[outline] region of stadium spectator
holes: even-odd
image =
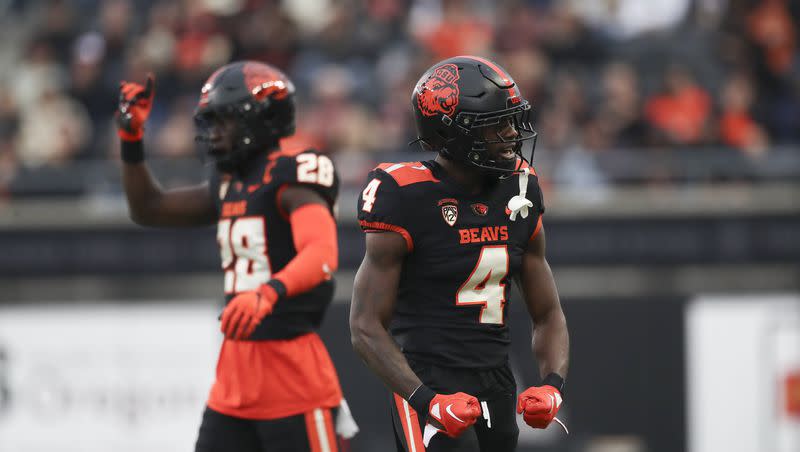
[[[696,145],[707,141],[708,128],[711,112],[711,99],[708,93],[699,85],[686,67],[677,65],[671,67],[664,76],[664,88],[662,92],[654,95],[646,101],[645,114],[648,121],[657,132],[656,142],[660,144],[685,145]]]
[[[753,87],[748,79],[743,74],[736,74],[727,80],[722,90],[721,107],[721,115],[719,125],[719,132],[723,143],[727,145],[741,150],[751,156],[762,155],[767,150],[768,139],[764,130],[755,120],[750,112],[753,105],[754,97]]]
[[[0,42],[0,77],[12,101],[8,116],[29,124],[29,111],[46,87],[54,87],[58,97],[81,105],[69,107],[89,117],[88,133],[79,126],[69,152],[24,148],[6,141],[7,162],[27,162],[35,152],[36,165],[55,166],[79,158],[103,158],[109,139],[109,118],[114,106],[107,102],[119,79],[143,79],[148,68],[154,70],[160,81],[160,95],[151,115],[152,138],[167,140],[163,146],[174,156],[191,155],[190,144],[170,139],[170,131],[187,128],[184,98],[195,97],[209,69],[235,59],[260,59],[288,71],[305,95],[297,103],[309,123],[299,125],[314,140],[324,142],[334,152],[354,152],[363,159],[380,159],[366,153],[402,150],[413,133],[405,93],[416,75],[435,60],[464,52],[490,55],[510,69],[533,104],[542,147],[564,147],[564,139],[580,142],[599,117],[611,134],[611,149],[648,147],[669,144],[692,146],[721,144],[768,153],[766,144],[795,144],[800,142],[800,61],[798,46],[798,4],[785,0],[729,2],[689,7],[689,0],[648,2],[646,11],[635,1],[618,2],[611,6],[594,2],[513,1],[381,0],[342,3],[338,2],[214,1],[40,0],[8,3],[3,12],[3,38]],[[746,71],[756,98],[748,101],[746,122],[730,105],[747,97],[739,82],[727,82],[728,74]],[[337,70],[351,86],[341,86]],[[353,132],[358,130],[381,130],[381,134]],[[663,92],[659,81],[667,73]],[[547,136],[554,127],[561,135]],[[702,26],[710,20],[720,26]]]
[[[637,147],[645,145],[645,140],[647,136],[647,125],[642,117],[640,89],[638,77],[634,68],[629,64],[621,62],[616,62],[608,65],[605,69],[603,75],[603,86],[602,103],[599,109],[599,116],[605,120],[613,135],[613,146],[624,147]]]

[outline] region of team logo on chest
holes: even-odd
[[[446,198],[438,201],[438,204],[441,208],[442,216],[444,220],[448,225],[452,227],[456,223],[458,215],[458,200],[451,198]]]
[[[480,203],[476,203],[471,205],[471,208],[474,213],[479,216],[486,216],[488,212],[488,207],[486,204]]]

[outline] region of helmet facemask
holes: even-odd
[[[265,150],[269,151],[277,148],[280,138],[292,134],[294,123],[287,127],[280,127],[273,118],[282,113],[278,105],[274,105],[269,109],[270,100],[260,102],[256,101],[231,104],[212,109],[208,108],[199,111],[195,116],[195,122],[197,130],[196,141],[202,144],[206,155],[213,159],[218,170],[225,172],[232,172],[240,170],[254,155]],[[214,149],[211,143],[211,132],[216,122],[222,118],[230,118],[237,124],[231,136],[231,149],[227,150]]]
[[[536,141],[537,133],[533,128],[530,119],[531,108],[527,101],[522,101],[516,106],[502,110],[484,113],[460,112],[454,120],[446,118],[445,123],[450,122],[449,127],[455,129],[454,138],[447,141],[441,151],[446,157],[480,169],[497,177],[503,177],[519,172],[523,161],[529,164],[532,160]],[[502,159],[495,159],[489,148],[496,145],[508,145],[513,146],[513,152],[519,159],[506,160]],[[497,127],[505,121],[509,121],[516,131],[516,138],[505,138],[501,135],[502,127]],[[495,128],[494,137],[485,129],[490,127]]]

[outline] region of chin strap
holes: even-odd
[[[526,197],[528,182],[528,177],[530,172],[530,168],[523,168],[518,177],[520,193],[510,199],[507,205],[507,211],[509,214],[510,221],[515,221],[517,214],[520,214],[523,219],[528,217],[528,208],[534,207],[532,201],[528,200]]]

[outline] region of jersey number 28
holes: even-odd
[[[221,262],[224,273],[224,289],[226,294],[235,293],[257,289],[260,285],[268,281],[271,276],[271,270],[267,255],[267,248],[264,218],[259,216],[252,217],[241,217],[237,219],[226,218],[219,221],[217,229],[217,238],[220,248]]]
[[[459,288],[456,298],[457,306],[483,305],[479,319],[480,323],[489,324],[504,324],[503,311],[505,303],[505,285],[502,281],[508,273],[509,265],[509,258],[506,245],[483,246],[476,265],[468,279]]]
[[[297,181],[304,183],[317,184],[329,187],[333,185],[334,179],[334,166],[330,158],[324,155],[318,155],[311,153],[304,153],[296,156],[297,166]]]

